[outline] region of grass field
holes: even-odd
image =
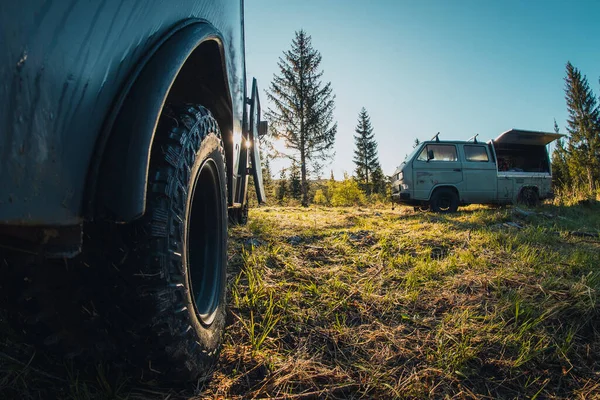
[[[472,398],[600,398],[600,206],[559,207],[547,205],[535,210],[470,206],[452,215],[415,212],[410,208],[387,209],[325,208],[263,208],[251,210],[249,225],[232,228],[229,255],[229,326],[220,360],[212,380],[189,390],[141,386],[105,366],[84,377],[68,365],[48,361],[20,342],[18,336],[6,333],[0,349],[0,397],[22,393],[21,398],[38,398],[36,389],[63,398]]]

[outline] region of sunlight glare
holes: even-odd
[[[284,137],[283,136],[279,136],[279,137],[273,139],[273,148],[278,152],[286,152],[287,148],[286,141]]]

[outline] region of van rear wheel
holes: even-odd
[[[459,198],[455,191],[449,188],[440,188],[435,191],[431,197],[430,204],[432,211],[440,213],[452,213],[457,211],[459,203]]]
[[[517,199],[517,203],[530,207],[534,207],[539,205],[540,201],[537,191],[533,188],[527,187],[521,190]]]

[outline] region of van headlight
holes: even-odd
[[[409,185],[404,183],[402,184],[401,185],[401,189],[403,190],[407,190],[409,189]]]

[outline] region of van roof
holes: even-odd
[[[513,128],[500,134],[497,138],[493,140],[494,143],[509,144],[536,145],[546,145],[557,139],[558,139],[567,135],[562,134],[538,131],[532,131],[517,129]],[[430,144],[434,144],[438,143],[443,144],[485,144],[481,141],[473,142],[475,141],[453,140],[428,140],[421,143]]]
[[[455,140],[438,140],[440,141],[432,140],[427,140],[420,143],[419,146],[421,146],[421,144],[467,144],[484,145],[487,143],[482,141],[473,142],[475,141]]]

